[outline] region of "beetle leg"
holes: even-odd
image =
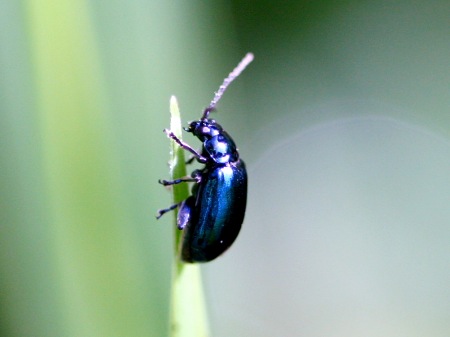
[[[177,225],[178,229],[183,230],[189,223],[191,219],[195,205],[195,198],[192,196],[188,198],[185,201],[181,202],[177,220]]]
[[[187,165],[192,164],[192,163],[196,157],[192,155],[193,156],[190,156],[188,160],[185,161],[186,166]]]
[[[164,129],[163,131],[165,132],[167,136],[175,141],[179,146],[188,151],[192,153],[197,160],[202,163],[206,163],[208,159],[203,156],[188,144],[181,141],[172,131],[168,129]]]
[[[163,179],[158,180],[159,183],[165,186],[177,184],[184,182],[194,182],[199,183],[200,179],[201,178],[197,175],[195,176],[190,177],[188,176],[184,177],[170,181],[166,180],[161,180]]]
[[[164,214],[175,209],[180,206],[183,202],[182,202],[175,204],[165,209],[162,209],[158,210],[156,217],[156,219],[160,219]]]
[[[162,217],[162,215],[175,209],[178,207],[180,208],[178,215],[177,222],[177,226],[180,230],[184,229],[189,222],[190,222],[193,211],[195,204],[195,198],[192,196],[179,203],[173,205],[165,209],[158,210],[158,212],[156,218],[158,219]]]
[[[198,159],[193,155],[191,155],[188,160],[185,161],[185,165],[192,164],[192,162],[196,159]],[[202,148],[196,151],[199,153],[201,153],[202,156],[206,158],[205,155],[205,153],[207,157],[208,155],[204,149],[205,148]]]
[[[188,160],[186,160],[185,164],[187,165],[192,164],[192,162],[197,158],[193,155],[192,154]]]

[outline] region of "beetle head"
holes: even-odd
[[[213,120],[209,119],[203,119],[191,122],[188,128],[185,128],[185,131],[193,133],[196,136],[202,141],[204,141],[212,138],[223,132],[223,128]]]

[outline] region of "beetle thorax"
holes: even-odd
[[[188,131],[191,132],[203,142],[204,149],[209,155],[209,156],[214,162],[222,164],[237,161],[239,157],[238,154],[235,143],[228,134],[224,131],[222,127],[213,120],[205,119],[207,120],[202,120],[191,122]]]

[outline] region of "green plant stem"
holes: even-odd
[[[174,211],[174,225],[175,233],[174,237],[175,249],[175,254],[172,283],[170,329],[170,336],[175,337],[205,337],[209,336],[207,315],[203,290],[200,268],[198,264],[188,264],[182,263],[178,257],[178,248],[180,244],[182,231],[178,230],[176,225],[178,210]],[[175,141],[171,140],[171,153],[170,172],[173,179],[186,176],[186,169],[184,151]],[[170,124],[171,131],[180,139],[182,139],[182,128],[180,115],[178,105],[176,98],[172,96],[170,102],[171,123]],[[189,195],[188,185],[186,183],[173,185],[173,202],[176,203],[186,199]]]

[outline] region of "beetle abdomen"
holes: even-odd
[[[221,166],[215,166],[205,172],[196,197],[195,211],[185,229],[182,241],[181,254],[182,261],[190,262],[206,262],[215,258],[225,251],[234,241],[238,235],[244,218],[246,205],[247,189],[247,175],[245,165],[240,159],[236,162]]]

